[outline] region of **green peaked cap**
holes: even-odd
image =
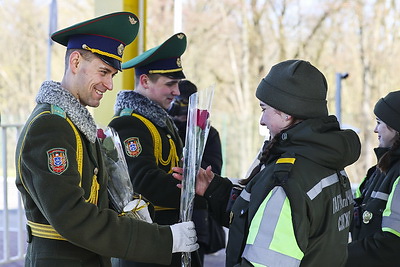
[[[121,71],[121,65],[122,57],[125,46],[131,43],[136,38],[139,28],[139,21],[136,15],[130,12],[116,12],[94,18],[57,31],[51,35],[52,40],[67,47],[67,49],[83,49],[91,51],[100,57],[103,61]]]
[[[187,39],[185,33],[177,33],[172,36],[160,45],[150,49],[146,51],[134,58],[122,64],[122,69],[135,68],[136,73],[143,74],[160,74],[168,76],[172,76],[174,78],[183,78],[185,77],[182,71],[182,68],[180,56],[185,52],[187,44]]]

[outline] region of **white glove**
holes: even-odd
[[[130,212],[137,213],[134,215],[138,215],[139,219],[140,219],[149,223],[153,223],[148,209],[148,205],[144,200],[140,199],[133,199],[135,200],[131,201],[124,207],[123,211],[126,212]]]
[[[175,224],[170,226],[173,238],[173,244],[172,253],[179,252],[192,252],[198,249],[199,245],[196,243],[197,239],[194,223],[191,221],[187,222],[184,222]]]

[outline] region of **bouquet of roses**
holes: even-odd
[[[130,178],[128,168],[118,133],[113,128],[109,127],[104,132],[102,128],[97,130],[97,136],[100,143],[106,169],[109,175],[109,179],[107,187],[111,204],[114,210],[115,210],[121,215],[128,216],[147,221],[149,220],[150,216],[139,211],[146,209],[150,202],[146,202],[141,195],[135,193]]]
[[[196,176],[200,168],[203,154],[210,127],[210,113],[212,100],[214,92],[214,87],[212,86],[203,91],[200,91],[191,95],[189,99],[187,122],[187,129],[185,139],[185,147],[183,151],[183,156],[184,160],[183,165],[183,175],[181,196],[180,209],[180,218],[182,222],[190,221],[192,217],[195,192]],[[191,260],[190,253],[183,252],[182,255],[182,266],[191,266]]]

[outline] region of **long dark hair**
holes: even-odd
[[[253,178],[261,169],[262,166],[266,163],[268,158],[270,154],[270,152],[274,145],[280,140],[283,133],[284,132],[293,127],[299,123],[303,121],[303,119],[298,119],[292,116],[292,120],[290,124],[284,129],[282,130],[277,134],[270,140],[269,141],[265,141],[261,152],[258,159],[259,159],[260,163],[254,168],[248,177],[244,179],[240,179],[239,182],[240,185],[247,185]]]
[[[259,163],[252,171],[247,178],[239,180],[239,184],[242,185],[247,185],[258,172],[260,172],[261,168],[266,162],[270,154],[270,152],[275,143],[281,138],[282,132],[282,131],[276,135],[270,140],[265,142],[263,146],[262,151],[259,156],[258,158],[260,162]]]
[[[394,143],[387,152],[383,154],[381,158],[379,160],[377,166],[385,175],[390,168],[392,153],[400,147],[400,136],[398,131],[397,133],[397,138]]]

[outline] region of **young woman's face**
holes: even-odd
[[[397,137],[397,132],[391,128],[385,123],[378,118],[376,118],[376,126],[374,130],[374,132],[378,134],[379,147],[389,148],[393,145]]]
[[[290,124],[290,120],[288,118],[287,114],[284,113],[273,108],[265,103],[261,101],[260,102],[260,106],[262,110],[262,115],[260,119],[260,123],[262,126],[266,126],[269,130],[270,134],[271,139],[272,138],[277,134],[281,132],[284,129]]]

